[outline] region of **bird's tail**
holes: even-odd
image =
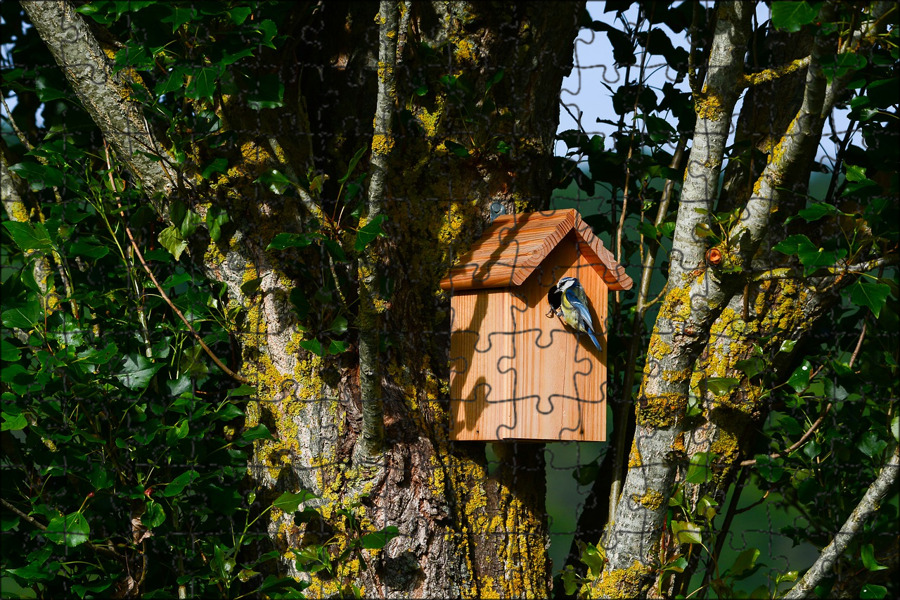
[[[603,352],[600,345],[594,333],[594,332],[589,329],[588,328],[587,333],[599,352]]]

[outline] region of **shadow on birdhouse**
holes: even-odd
[[[606,437],[607,342],[606,322],[609,291],[631,289],[632,281],[574,209],[549,212],[499,216],[440,283],[442,288],[451,292],[450,411],[452,440],[604,441]],[[561,317],[551,311],[547,293],[563,277],[577,277],[589,299],[591,315],[600,349],[585,335],[566,325]]]

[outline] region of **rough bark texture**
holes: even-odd
[[[385,418],[385,451],[374,460],[355,460],[353,451],[362,425],[357,349],[320,359],[299,346],[335,314],[318,314],[299,324],[289,296],[296,287],[312,298],[323,277],[334,276],[347,304],[358,300],[356,269],[311,251],[274,252],[265,250],[275,233],[303,231],[313,217],[324,227],[342,208],[338,183],[356,149],[373,146],[378,46],[377,4],[326,2],[314,8],[299,3],[278,27],[288,41],[282,49],[258,49],[259,64],[275,67],[285,86],[284,107],[261,111],[249,109],[238,94],[221,98],[217,110],[237,142],[228,148],[191,147],[189,160],[205,164],[217,155],[228,157],[229,172],[214,174],[207,187],[181,191],[178,196],[202,217],[212,205],[226,210],[236,230],[226,243],[192,244],[191,253],[212,277],[227,284],[232,304],[244,309],[236,333],[242,348],[241,375],[257,385],[257,396],[248,408],[248,426],[264,422],[276,438],[258,443],[251,470],[260,488],[272,495],[303,488],[316,494],[323,517],[297,527],[292,516],[274,511],[269,528],[289,573],[312,580],[311,596],[340,596],[352,582],[370,597],[544,597],[551,592],[541,446],[500,446],[501,466],[489,476],[482,443],[456,447],[447,440],[448,302],[437,283],[454,258],[481,232],[490,203],[498,200],[514,211],[543,208],[552,189],[548,167],[557,123],[560,82],[570,68],[580,3],[517,3],[513,5],[466,2],[400,3],[403,46],[397,60],[393,137],[380,206],[388,235],[379,250],[375,283],[392,282],[391,291],[377,285],[381,335],[391,339],[379,357]],[[113,75],[108,56],[68,2],[22,2],[90,114],[164,217],[175,188],[162,163],[143,158],[139,150],[163,156],[129,93],[123,70]],[[366,553],[366,562],[346,561],[335,576],[297,574],[292,558],[306,543],[330,541],[336,550],[357,534],[337,509],[353,510],[364,532],[395,524],[401,532],[383,551]],[[288,175],[327,174],[318,198],[301,189],[295,201],[269,192],[253,181],[273,167]],[[466,86],[442,88],[441,76],[466,77]],[[452,142],[468,148],[465,158],[451,152]],[[491,79],[490,105],[481,102]],[[413,92],[423,84],[429,87],[425,97]],[[497,151],[500,139],[511,149]]]
[[[811,278],[789,270],[779,278],[754,278],[757,274],[787,260],[771,248],[788,233],[783,219],[804,205],[807,174],[823,127],[846,80],[839,76],[827,81],[820,62],[837,48],[838,38],[822,32],[812,40],[802,37],[797,49],[810,48],[808,57],[787,56],[763,76],[742,74],[751,5],[721,2],[706,85],[695,106],[698,117],[676,225],[667,292],[651,338],[637,410],[637,427],[626,480],[613,523],[602,540],[609,560],[602,576],[587,591],[594,597],[647,596],[685,592],[686,581],[673,578],[668,587],[659,587],[659,560],[681,555],[678,542],[664,534],[668,495],[683,478],[688,459],[700,452],[714,452],[713,480],[703,485],[683,485],[688,501],[695,504],[705,493],[721,501],[753,437],[753,429],[769,411],[759,381],[745,376],[737,363],[761,350],[765,357],[775,357],[782,341],[805,339],[821,316],[839,299],[839,290],[851,282],[846,268],[836,264],[830,275]],[[709,226],[708,213],[714,208],[728,125],[740,87],[765,81],[765,77],[787,78],[785,101],[774,116],[767,106],[745,100],[738,133],[768,155],[752,169],[751,162],[729,169],[718,209],[736,211],[713,260],[703,257],[709,247],[697,227]],[[741,384],[723,396],[712,393],[705,383],[715,377],[737,378]],[[685,417],[690,392],[702,399],[702,416],[688,423]],[[884,8],[879,6],[851,40],[867,39]],[[792,356],[781,356],[771,365],[776,378],[792,365]]]
[[[44,1],[23,0],[22,5],[85,108],[103,133],[105,139],[116,149],[131,171],[141,182],[149,199],[163,218],[167,217],[167,207],[163,199],[174,191],[174,178],[171,172],[167,172],[162,161],[153,160],[148,154],[167,159],[166,153],[157,142],[143,118],[140,105],[133,100],[130,84],[136,82],[124,71],[114,72],[110,59],[72,4],[64,0]]]

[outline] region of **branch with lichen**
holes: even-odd
[[[377,244],[373,243],[366,247],[359,259],[359,301],[358,322],[360,334],[359,342],[360,388],[362,409],[361,448],[365,457],[371,458],[381,453],[384,445],[384,412],[382,394],[379,348],[380,308],[377,299],[377,267],[378,263]],[[379,25],[379,49],[377,95],[370,163],[372,174],[369,186],[366,219],[370,222],[381,214],[384,197],[388,160],[392,146],[391,134],[395,92],[394,69],[397,59],[397,49],[399,6],[396,1],[384,0],[380,4],[376,20]]]
[[[639,452],[643,460],[633,466],[631,459],[612,526],[608,527],[602,541],[609,560],[602,574],[592,585],[591,594],[602,596],[616,578],[634,565],[647,567],[647,572],[615,590],[617,595],[638,596],[652,584],[653,544],[647,544],[648,536],[654,540],[664,530],[667,505],[649,506],[632,502],[631,498],[654,490],[666,495],[671,492],[677,468],[667,458],[682,427],[681,423],[686,407],[691,369],[704,346],[703,332],[707,332],[731,294],[709,278],[695,276],[694,271],[704,265],[705,241],[694,234],[698,224],[707,223],[712,200],[716,194],[732,113],[739,94],[739,80],[742,74],[743,55],[752,17],[751,6],[737,1],[719,4],[715,35],[710,53],[706,84],[696,104],[697,120],[677,217],[669,273],[669,288],[651,337],[641,390],[637,402],[637,420],[632,454]],[[703,298],[703,302],[694,302],[693,298]]]
[[[775,80],[786,76],[807,67],[810,62],[811,56],[807,56],[792,61],[786,64],[775,68],[766,69],[756,73],[744,74],[742,78],[743,86],[750,87]]]
[[[131,95],[130,82],[125,71],[114,72],[109,60],[84,19],[67,0],[42,1],[34,0],[22,0],[21,5],[83,105],[106,139],[123,159],[129,169],[140,181],[148,198],[158,213],[165,219],[168,214],[167,196],[177,187],[175,179],[156,158],[169,156],[150,130],[141,112],[139,103],[121,100]]]
[[[894,486],[900,472],[900,447],[895,444],[892,454],[876,479],[870,486],[858,504],[829,545],[824,549],[817,560],[801,579],[783,598],[789,600],[810,597],[815,589],[825,578],[830,576],[834,565],[859,532],[864,524],[878,509],[880,504],[887,494]]]
[[[900,255],[892,254],[883,257],[853,264],[840,264],[822,268],[819,270],[832,276],[837,277],[848,274],[857,274],[869,272],[877,268],[900,264]],[[751,279],[756,282],[770,281],[781,279],[798,279],[805,276],[802,268],[794,266],[788,266],[759,272],[752,275]]]

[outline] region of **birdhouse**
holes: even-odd
[[[607,363],[607,308],[609,291],[631,289],[632,281],[574,209],[499,216],[443,279],[440,286],[451,293],[450,407],[452,440],[604,441],[606,437]],[[549,308],[548,293],[561,277],[577,277],[587,296],[600,351],[586,334],[576,332]]]

